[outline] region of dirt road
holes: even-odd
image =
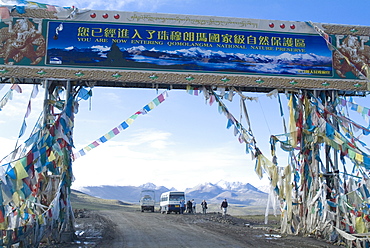
[[[225,218],[216,213],[204,215],[198,214],[186,214],[182,215],[174,214],[165,214],[146,212],[142,213],[138,211],[106,211],[98,211],[110,225],[108,232],[108,238],[104,238],[97,247],[107,248],[126,247],[138,248],[147,247],[158,247],[162,248],[173,247],[190,247],[211,248],[231,247],[235,248],[242,247],[257,247],[261,248],[268,247],[302,247],[338,247],[313,238],[281,235],[272,228],[263,227],[254,223],[248,223],[248,220],[244,220],[228,216]]]
[[[219,236],[218,233],[210,232],[195,224],[184,222],[182,216],[173,214],[171,215],[167,215],[156,213],[137,213],[133,212],[119,213],[104,212],[104,216],[113,220],[117,226],[116,232],[120,235],[103,246],[101,247],[131,247],[135,248],[140,247],[212,247],[246,247],[242,242],[235,241],[232,237]]]
[[[318,240],[312,237],[305,237],[289,235],[280,235],[279,230],[279,218],[269,218],[269,225],[264,224],[263,216],[248,215],[238,218],[229,215],[223,218],[220,213],[194,214],[162,214],[158,212],[141,212],[139,206],[115,200],[107,200],[93,197],[77,192],[72,195],[72,203],[74,204],[75,228],[72,233],[67,232],[65,241],[57,243],[52,240],[46,240],[39,244],[39,248],[122,248],[126,247],[137,248],[149,247],[172,248],[190,247],[205,248],[218,248],[222,247],[233,248],[241,247],[266,248],[278,247],[291,248],[317,248],[321,247],[334,248],[339,248],[323,240]]]

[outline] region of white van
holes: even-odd
[[[171,191],[163,193],[162,194],[160,198],[160,211],[162,214],[165,213],[169,214],[170,212],[180,213],[180,201],[183,200],[185,201],[185,194],[184,192],[176,191]]]
[[[139,201],[141,208],[141,212],[148,211],[154,212],[155,204],[155,191],[153,190],[142,190],[141,192],[140,201]]]

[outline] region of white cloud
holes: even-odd
[[[192,98],[185,94],[172,92],[170,101],[137,120],[131,127],[111,140],[90,151],[84,156],[76,160],[73,164],[73,170],[76,177],[73,187],[93,185],[139,185],[149,182],[168,187],[175,187],[180,190],[206,182],[216,182],[220,180],[249,182],[256,186],[259,185],[260,181],[254,171],[254,164],[249,155],[245,155],[244,146],[239,143],[230,130],[220,133],[219,129],[213,129],[213,126],[221,126],[217,118],[225,119],[222,115],[213,114],[216,110],[204,105],[196,110],[202,112],[201,117],[194,111],[189,110],[191,101],[196,108],[198,98]],[[93,106],[91,113],[87,107],[90,101],[82,101],[79,114],[75,118],[74,140],[77,151],[103,135],[136,111],[146,103],[153,99],[153,94],[157,95],[154,90],[149,91],[105,90],[99,88],[99,91],[94,92],[92,100]],[[38,107],[41,111],[43,94],[40,90]],[[18,127],[14,129],[14,121],[13,126],[8,128],[16,136],[19,131]],[[22,120],[26,106],[22,106],[18,119]],[[175,111],[168,108],[170,103],[174,105]],[[213,118],[202,116],[209,112]],[[30,91],[24,99],[26,104]],[[181,110],[181,106],[187,106],[186,110]],[[0,153],[11,151],[2,149]],[[226,139],[220,138],[226,134]],[[223,125],[220,130],[225,131]],[[0,122],[0,130],[3,130]],[[8,146],[13,147],[14,143]],[[198,102],[203,104],[203,100]],[[181,100],[182,95],[185,99]],[[30,123],[29,128],[33,127]]]
[[[173,142],[168,142],[171,135],[170,133],[153,129],[145,129],[147,130],[142,130],[132,136],[133,140],[131,144],[138,146],[138,145],[142,145],[147,143],[151,148],[160,149],[164,149],[168,146],[173,144]]]
[[[254,172],[254,162],[247,156],[238,150],[233,149],[230,143],[224,144],[220,144],[216,149],[204,147],[203,149],[194,146],[194,149],[182,150],[178,148],[170,133],[159,130],[148,130],[144,132],[139,130],[125,138],[124,141],[116,141],[112,140],[103,144],[87,153],[86,155],[76,160],[73,164],[73,170],[76,177],[73,187],[92,185],[131,185],[138,186],[145,183],[150,182],[168,187],[175,187],[181,190],[206,182],[215,182],[223,180],[250,182],[254,185],[260,180]]]

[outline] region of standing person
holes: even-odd
[[[192,202],[189,200],[188,199],[186,206],[187,204],[187,213],[192,213]]]
[[[201,203],[202,208],[203,212],[203,214],[206,214],[206,209],[208,208],[207,205],[207,201],[206,203],[205,198]]]
[[[226,199],[224,199],[224,200],[221,204],[221,208],[223,212],[223,216],[226,216],[227,211],[228,203]]]
[[[194,199],[192,199],[192,211],[195,215],[196,211],[196,203]]]
[[[183,214],[185,210],[185,200],[184,199],[180,201],[180,214]]]

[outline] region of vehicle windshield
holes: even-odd
[[[170,196],[169,200],[172,201],[180,201],[185,199],[184,196],[185,195],[170,195]]]

